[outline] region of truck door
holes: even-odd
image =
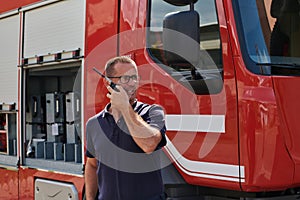
[[[184,179],[183,184],[189,184],[219,187],[228,187],[239,189],[239,183],[245,179],[243,166],[239,166],[237,116],[237,106],[234,70],[228,38],[227,28],[222,1],[206,0],[200,0],[192,6],[169,3],[159,0],[151,0],[147,2],[143,1],[121,1],[119,45],[119,54],[131,56],[136,61],[141,77],[138,99],[150,103],[157,103],[165,107],[168,143],[165,149],[167,154],[171,159],[176,168]],[[174,184],[172,177],[169,175],[166,184]],[[192,23],[196,27],[190,27]]]

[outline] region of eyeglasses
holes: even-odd
[[[129,82],[131,78],[134,82],[136,82],[141,78],[137,75],[122,75],[124,76],[110,77],[107,78],[118,78],[120,81],[120,83],[125,84]]]

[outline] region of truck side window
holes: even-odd
[[[191,64],[188,62],[168,63],[164,50],[163,33],[163,18],[170,13],[177,12],[182,12],[191,10],[189,6],[175,6],[161,0],[151,0],[149,3],[148,27],[149,26],[147,37],[147,45],[150,56],[168,73],[176,80],[184,86],[196,94],[215,94],[221,92],[223,85],[223,75],[222,56],[220,35],[215,3],[215,0],[199,0],[194,6],[194,10],[200,15],[200,34],[199,57],[199,61],[195,64]]]

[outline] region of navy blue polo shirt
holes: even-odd
[[[157,105],[150,105],[136,101],[133,105],[133,109],[151,126],[161,131],[162,139],[153,153],[149,154],[144,153],[142,149],[135,143],[129,132],[125,122],[122,117],[116,122],[113,117],[108,111],[110,104],[107,105],[105,109],[87,121],[86,134],[87,156],[98,160],[98,167],[97,172],[98,178],[99,200],[159,200],[164,191],[160,168],[160,154],[164,153],[160,148],[166,145],[165,130],[166,132],[163,109]]]

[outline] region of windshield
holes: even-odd
[[[269,73],[283,75],[299,75],[300,66],[300,0],[238,0],[233,2],[236,18],[237,16],[237,26],[238,30],[244,57],[250,62],[246,64],[248,65],[251,71],[262,73],[261,70],[257,71],[259,67],[269,67]]]

